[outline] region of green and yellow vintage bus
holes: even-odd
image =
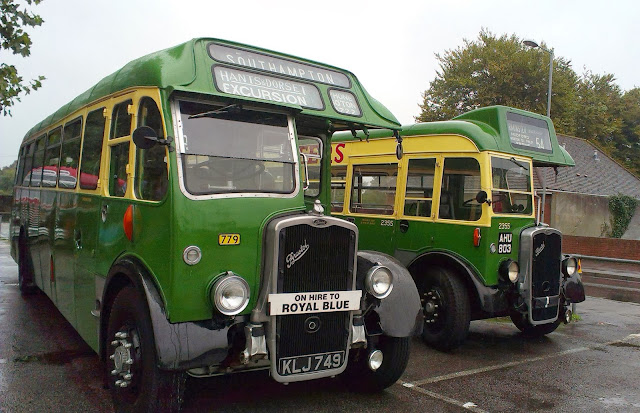
[[[276,381],[283,383],[342,375],[354,389],[381,390],[395,382],[407,366],[409,337],[422,327],[419,295],[410,275],[397,260],[383,254],[357,250],[358,230],[352,223],[330,216],[330,138],[335,130],[399,129],[398,120],[366,91],[349,71],[280,53],[222,40],[200,38],[133,60],[34,126],[26,135],[20,150],[15,186],[11,233],[12,255],[19,266],[19,288],[24,294],[42,290],[104,362],[106,379],[118,411],[159,411],[178,410],[186,376],[204,377],[265,368]]]
[[[551,119],[502,105],[474,110],[448,121],[402,126],[400,147],[392,131],[373,131],[368,135],[342,132],[334,135],[332,160],[333,190],[332,212],[357,224],[360,232],[359,247],[383,252],[394,256],[409,269],[419,289],[425,318],[422,336],[425,342],[439,349],[449,350],[460,345],[466,339],[470,320],[509,315],[517,327],[528,335],[543,335],[554,331],[560,322],[571,318],[570,304],[584,300],[584,290],[576,270],[576,259],[562,255],[562,234],[538,221],[532,171],[535,166],[572,166],[575,162],[558,142]]]

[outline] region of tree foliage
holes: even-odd
[[[25,28],[40,26],[44,22],[40,16],[32,13],[25,8],[21,8],[16,0],[0,0],[0,50],[9,50],[12,54],[24,57],[30,56],[32,41]],[[30,81],[25,81],[18,73],[16,66],[4,63],[0,63],[0,109],[4,116],[11,115],[9,108],[19,100],[22,93],[29,94],[32,90],[36,90],[41,87],[41,82],[45,79],[43,75]],[[42,0],[23,0],[30,6],[39,4]]]
[[[4,167],[0,169],[0,195],[8,195],[12,193],[13,186],[17,161],[16,159],[11,165]]]
[[[550,54],[524,45],[522,40],[515,35],[498,37],[483,28],[475,41],[464,40],[464,46],[435,55],[441,66],[429,87],[423,94],[420,113],[414,120],[423,122],[449,119],[470,110],[489,105],[506,105],[546,115],[549,61]],[[580,77],[571,67],[571,62],[562,57],[555,56],[553,66],[553,80],[551,114],[556,130],[561,133],[587,139],[595,143],[607,153],[636,173],[640,175],[640,89],[636,88],[624,93],[615,83],[615,77],[611,74],[597,75],[588,70]],[[544,49],[550,49],[542,43]]]
[[[612,226],[611,233],[611,237],[616,238],[621,238],[628,228],[630,222],[633,217],[638,204],[638,200],[628,196],[620,194],[609,197],[609,208],[612,215],[611,220]]]

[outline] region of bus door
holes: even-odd
[[[73,228],[73,240],[75,248],[74,291],[74,300],[76,316],[76,328],[85,341],[90,344],[92,348],[97,348],[97,318],[90,313],[95,307],[95,283],[97,271],[96,267],[98,262],[96,256],[101,203],[101,188],[99,180],[106,120],[104,106],[88,113],[85,124],[80,161],[80,170],[78,182],[80,189],[78,195],[75,220],[75,224]]]
[[[359,249],[371,249],[394,255],[394,235],[397,227],[395,200],[398,171],[398,163],[396,162],[380,163],[353,164],[352,169],[349,202],[348,207],[349,217],[359,228]]]
[[[402,261],[405,261],[403,254],[408,253],[410,259],[414,252],[426,247],[432,246],[435,239],[433,235],[433,226],[438,208],[434,208],[434,201],[437,197],[433,190],[438,187],[436,177],[441,171],[442,158],[430,157],[408,158],[406,172],[402,177],[398,190],[400,197],[400,207],[398,222],[398,233],[396,237],[396,251],[394,255]],[[445,204],[443,211],[447,208]]]

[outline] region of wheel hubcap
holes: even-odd
[[[423,294],[421,301],[423,306],[423,311],[425,319],[425,324],[434,324],[441,320],[442,316],[442,312],[443,304],[442,297],[438,288],[432,288]]]
[[[134,357],[133,348],[138,344],[137,334],[122,329],[116,333],[111,345],[114,348],[113,353],[110,357],[113,363],[113,370],[111,370],[111,374],[115,379],[115,386],[121,388],[126,388],[131,384],[133,377],[132,366],[134,363]]]

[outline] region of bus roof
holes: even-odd
[[[549,117],[522,110],[504,106],[490,106],[467,112],[451,120],[403,125],[400,134],[403,138],[414,136],[451,134],[464,136],[472,140],[480,151],[494,151],[521,155],[531,157],[535,166],[575,166],[575,162],[566,150],[559,145],[553,124]],[[351,133],[342,132],[333,136],[332,142],[358,140],[365,137],[360,131],[355,139]],[[392,131],[388,130],[370,132],[369,139],[392,137]]]
[[[264,102],[298,111],[303,114],[328,119],[335,130],[366,127],[399,129],[400,125],[394,115],[382,104],[370,96],[355,76],[350,72],[336,67],[281,53],[225,40],[209,38],[196,38],[176,46],[146,55],[130,62],[63,106],[31,129],[25,139],[40,131],[45,129],[84,106],[125,89],[144,86],[158,87],[169,94],[175,91],[189,92],[235,99],[237,103],[246,102]]]

